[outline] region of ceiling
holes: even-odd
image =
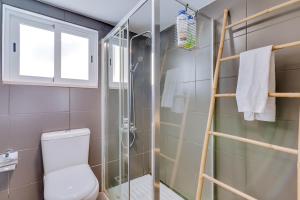
[[[102,21],[112,25],[116,25],[140,0],[38,0],[45,3],[68,10]],[[175,23],[176,17],[178,10],[183,8],[183,6],[174,0],[161,0],[161,25],[162,29],[163,29]],[[151,21],[150,1],[143,7],[143,11],[137,12],[134,17],[131,21],[131,26],[134,32],[140,32],[146,30]],[[215,1],[216,0],[179,0],[182,2],[187,3],[193,8],[197,10]]]

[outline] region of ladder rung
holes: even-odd
[[[297,41],[293,42],[284,44],[278,45],[273,46],[273,49],[272,50],[274,51],[286,48],[300,46],[300,41]],[[235,59],[237,59],[241,56],[239,54],[235,55],[226,57],[220,59],[220,61],[223,61],[221,62]]]
[[[203,174],[203,177],[208,180],[221,187],[231,192],[248,200],[257,200],[257,199],[238,190],[224,183],[209,176],[205,174]]]
[[[180,128],[182,126],[174,123],[173,123],[161,121],[160,123],[163,125],[171,126]]]
[[[299,0],[293,0],[286,2],[282,4],[277,5],[268,9],[262,11],[253,15],[236,22],[226,26],[226,29],[228,29],[235,26],[243,23],[256,18],[264,15],[278,10],[289,6],[296,3],[300,2]]]
[[[160,151],[160,156],[172,162],[176,162],[174,161],[176,160],[166,155],[161,152]]]
[[[300,98],[300,93],[271,93],[270,91],[269,96],[270,97],[278,97],[293,98]],[[217,94],[213,95],[217,98],[224,97],[236,97],[236,93],[225,93],[223,94]]]
[[[283,152],[291,154],[298,155],[298,150],[290,148],[280,146],[271,144],[258,141],[241,137],[218,132],[209,132],[209,134],[216,136],[217,136],[234,140],[242,142],[259,146]]]

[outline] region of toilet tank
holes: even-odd
[[[68,167],[77,165],[82,164],[88,164],[89,143],[90,135],[90,130],[86,128],[82,129],[77,129],[61,131],[53,132],[43,133],[41,137],[42,151],[44,170],[45,175],[51,172]]]

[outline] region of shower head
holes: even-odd
[[[135,71],[139,65],[139,64],[143,62],[144,59],[143,56],[139,56],[137,60],[138,60],[136,64],[131,66],[134,68],[131,68],[130,72],[131,70],[131,72],[135,72]]]
[[[139,64],[140,63],[143,62],[144,59],[143,56],[139,56],[138,59]]]

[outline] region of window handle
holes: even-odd
[[[91,63],[93,63],[93,56],[91,56]]]
[[[13,46],[13,52],[16,52],[16,43],[14,41]]]

